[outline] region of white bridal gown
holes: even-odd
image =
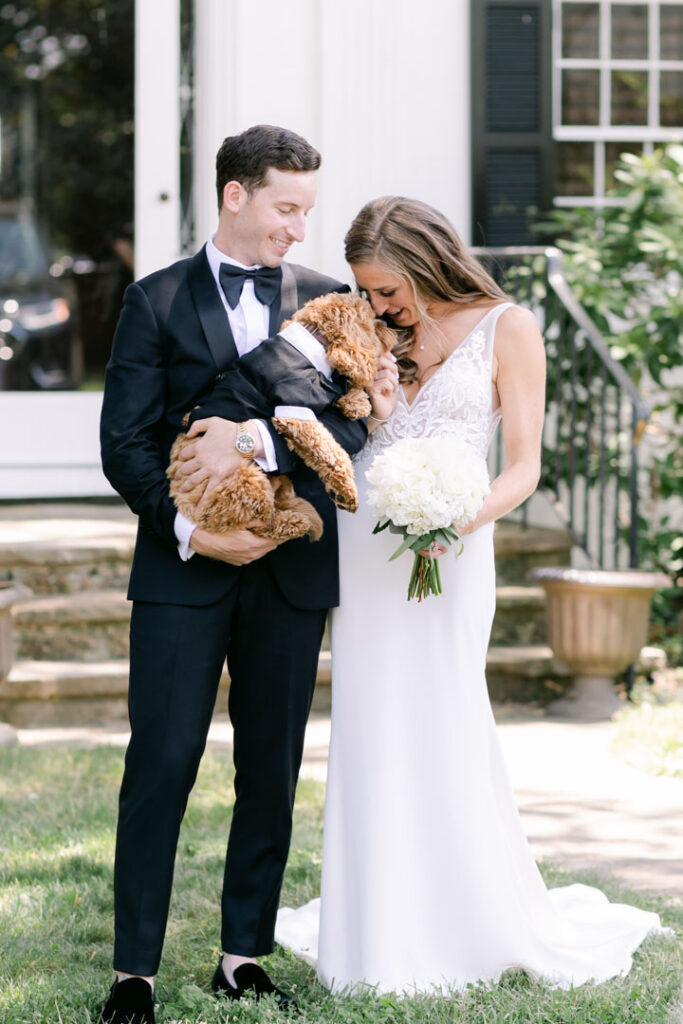
[[[332,618],[332,727],[325,815],[321,898],[295,910],[279,911],[275,940],[316,965],[321,983],[336,992],[374,985],[380,993],[459,989],[478,980],[496,981],[507,968],[519,968],[562,988],[609,978],[629,970],[632,954],[647,934],[660,929],[658,915],[608,901],[599,890],[580,885],[547,890],[526,841],[499,746],[485,681],[485,661],[496,599],[492,523],[463,538],[464,550],[457,559],[450,553],[440,559],[444,596],[406,601],[412,554],[388,561],[401,539],[386,532],[372,536],[374,518],[363,499],[368,487],[364,473],[375,455],[400,437],[453,434],[463,437],[485,456],[501,414],[492,407],[491,364],[495,324],[507,304],[493,307],[421,389],[411,406],[401,392],[394,414],[370,438],[355,465],[361,505],[357,513],[339,515],[341,598]]]

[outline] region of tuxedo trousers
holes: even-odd
[[[131,619],[129,711],[131,732],[120,793],[114,879],[115,901],[114,970],[132,974],[153,975],[158,971],[168,914],[179,829],[205,746],[223,664],[227,658],[231,682],[228,705],[234,733],[235,799],[226,857],[222,902],[222,949],[227,952],[253,957],[271,952],[280,891],[290,843],[295,790],[303,752],[305,727],[312,701],[326,610],[299,610],[286,601],[273,578],[266,557],[239,569],[234,588],[220,601],[204,607],[134,602]]]

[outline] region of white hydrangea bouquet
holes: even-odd
[[[390,532],[402,535],[404,540],[389,560],[397,558],[408,549],[415,553],[408,589],[408,600],[417,597],[420,601],[431,594],[441,595],[442,590],[438,559],[430,555],[435,541],[448,548],[459,541],[458,528],[474,520],[489,490],[489,478],[486,463],[467,442],[457,437],[434,437],[400,439],[375,458],[365,476],[372,486],[368,494],[368,504],[379,518],[372,533],[378,533],[388,528]],[[418,553],[425,549],[430,551],[428,558]],[[463,550],[461,543],[455,557]]]

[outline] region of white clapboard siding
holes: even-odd
[[[102,400],[101,392],[8,392],[0,394],[0,500],[17,499],[111,496],[115,494],[101,471],[99,448],[99,419]]]

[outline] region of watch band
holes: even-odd
[[[256,449],[256,441],[253,435],[247,428],[246,423],[239,423],[237,427],[235,442],[235,450],[244,458],[252,458]]]

